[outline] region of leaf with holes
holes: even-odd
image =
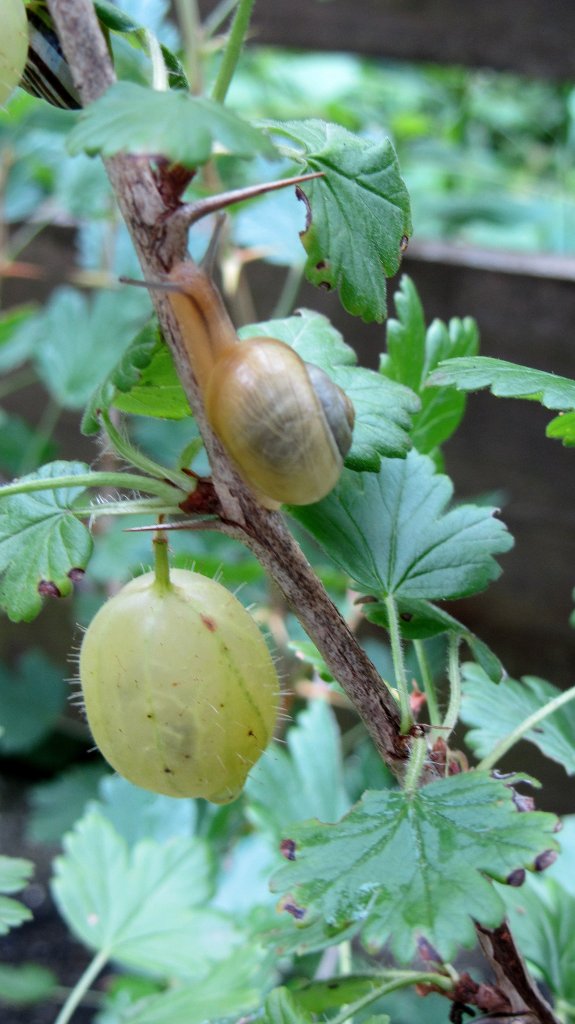
[[[446,510],[454,489],[447,476],[435,473],[433,462],[427,457],[412,450],[404,460],[383,459],[379,474],[369,473],[355,474],[345,471],[331,494],[317,504],[289,510],[314,535],[337,564],[366,591],[378,595],[393,595],[398,598],[426,600],[452,599],[472,594],[486,587],[501,571],[493,556],[509,549],[513,542],[503,523],[494,517],[495,509],[471,505],[462,505]]]
[[[0,605],[13,621],[31,621],[41,611],[43,594],[64,598],[72,592],[74,570],[84,570],[94,545],[89,531],[72,513],[73,504],[85,488],[80,486],[53,490],[49,489],[3,497],[0,490]],[[27,480],[46,479],[88,473],[90,468],[84,463],[56,461],[43,466],[35,473],[20,478],[19,483]]]
[[[450,960],[461,946],[471,947],[475,940],[474,919],[488,928],[500,925],[506,907],[490,880],[503,881],[518,868],[534,869],[537,856],[558,846],[552,834],[556,826],[556,816],[540,812],[518,813],[510,787],[484,772],[469,772],[431,783],[413,793],[398,791],[367,792],[359,803],[336,825],[325,825],[315,821],[301,823],[291,830],[294,856],[272,879],[273,890],[284,894],[281,904],[304,925],[319,918],[337,926],[362,919],[362,938],[369,950],[377,950],[387,943],[399,961],[408,962],[415,954],[419,937],[427,939],[444,960]]]
[[[389,139],[378,141],[360,138],[337,125],[313,119],[287,122],[266,121],[263,125],[277,143],[280,152],[300,165],[303,172],[322,171],[324,176],[299,187],[308,207],[308,222],[301,236],[307,255],[305,270],[307,278],[315,285],[337,288],[344,307],[351,313],[369,321],[382,321],[386,313],[386,278],[396,274],[400,264],[402,251],[411,232],[411,223],[408,193],[400,173],[396,154]],[[357,245],[357,237],[362,238],[362,246]]]

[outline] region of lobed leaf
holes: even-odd
[[[485,773],[475,771],[434,782],[413,793],[389,790],[368,793],[336,826],[313,821],[294,826],[289,835],[294,844],[294,857],[272,878],[272,889],[284,893],[283,906],[305,925],[320,917],[335,927],[362,920],[362,937],[368,948],[375,951],[387,943],[400,962],[410,961],[422,936],[431,944],[443,959],[450,960],[461,946],[471,946],[475,940],[474,920],[488,927],[496,927],[505,915],[505,904],[490,880],[503,881],[518,868],[534,869],[536,856],[558,846],[552,835],[557,822],[553,815],[538,812],[518,813],[509,786]]]
[[[345,789],[339,731],[334,713],[325,701],[313,699],[305,711],[298,715],[296,725],[289,729],[286,736],[287,752],[276,743],[269,747],[251,772],[246,785],[251,814],[260,824],[278,834],[288,825],[305,817],[318,816],[323,820],[336,821],[348,809],[350,801]],[[280,791],[283,796],[280,802],[276,797]]]
[[[68,150],[73,155],[84,152],[91,156],[98,154],[105,158],[123,152],[162,157],[187,167],[193,168],[208,162],[217,144],[236,156],[247,157],[262,154],[272,158],[276,150],[263,132],[242,120],[226,107],[205,97],[194,96],[183,90],[158,91],[132,82],[122,81],[112,85],[103,96],[85,109],[68,139]]]
[[[431,375],[428,381],[428,386],[453,386],[465,391],[472,391],[488,387],[496,397],[522,398],[538,401],[545,407],[551,409],[575,410],[575,381],[561,376],[490,357],[475,357],[454,359],[440,365]]]
[[[97,384],[104,381],[125,350],[134,331],[148,315],[149,300],[146,294],[137,290],[101,292],[91,303],[76,289],[65,287],[55,293],[45,310],[35,318],[35,329],[39,334],[35,355],[38,372],[46,386],[64,408],[79,409],[86,403]]]
[[[165,842],[141,840],[130,849],[110,823],[96,811],[89,811],[63,840],[64,854],[56,860],[52,888],[59,909],[74,934],[90,948],[99,951],[127,966],[159,976],[173,976],[190,979],[206,977],[214,964],[227,958],[240,943],[242,935],[226,915],[204,905],[212,891],[211,866],[204,843],[199,839],[177,837]]]
[[[546,436],[553,439],[561,440],[562,444],[567,447],[575,447],[575,411],[561,413],[549,422],[546,429]]]
[[[11,928],[16,927],[31,919],[32,915],[29,909],[18,901],[5,894],[11,894],[20,890],[27,884],[34,871],[33,863],[25,859],[0,855],[0,935],[6,934]]]
[[[510,925],[521,951],[526,958],[531,968],[552,994],[555,1005],[572,1006],[575,1002],[575,931],[573,927],[575,912],[575,897],[551,878],[545,878],[544,884],[535,886],[530,884],[517,889],[506,889],[502,894],[505,901]]]
[[[461,720],[471,728],[466,735],[466,742],[478,757],[484,757],[523,721],[560,695],[560,691],[545,680],[532,676],[525,676],[519,681],[508,678],[502,686],[495,686],[479,665],[467,664],[463,670],[463,699],[461,711]],[[522,738],[534,744],[548,757],[562,764],[568,775],[575,775],[575,703],[571,702],[564,705],[541,721]]]
[[[100,428],[98,413],[109,409],[119,394],[125,394],[136,388],[142,377],[143,372],[148,368],[156,353],[165,346],[162,340],[157,320],[153,317],[135,336],[107,376],[92,395],[84,412],[81,427],[83,433],[87,434],[96,433]]]
[[[478,348],[478,334],[476,322],[471,318],[452,318],[447,325],[437,318],[427,329],[419,296],[411,279],[404,275],[394,296],[398,319],[389,319],[387,326],[387,353],[381,357],[380,369],[385,376],[407,386],[419,396],[421,407],[414,415],[411,436],[414,446],[423,453],[429,453],[447,440],[460,424],[465,408],[465,397],[451,387],[429,389],[425,386],[428,376],[442,360],[475,355]]]
[[[49,590],[56,596],[64,597],[72,593],[73,583],[70,573],[75,569],[84,569],[89,559],[93,544],[89,530],[71,512],[74,502],[85,489],[81,486],[13,495],[3,498],[0,491],[0,605],[13,621],[31,621],[42,608],[42,593]],[[90,470],[85,463],[56,461],[45,465],[35,473],[19,478],[23,481],[41,478],[46,480],[64,475],[83,474]]]
[[[412,600],[442,600],[466,596],[485,588],[501,571],[493,556],[509,549],[513,542],[503,523],[494,518],[495,509],[465,504],[446,510],[454,491],[447,476],[434,473],[433,462],[427,457],[412,450],[404,460],[383,459],[379,474],[344,472],[336,488],[318,504],[298,508],[290,507],[290,513],[312,533],[336,563],[367,592]]]
[[[206,1021],[239,1018],[257,1008],[261,1004],[264,981],[262,974],[262,952],[254,944],[235,951],[230,958],[218,964],[204,977],[190,985],[181,986],[139,1001],[129,1016],[130,1024],[184,1024],[202,1024]]]
[[[343,305],[351,314],[360,316],[367,321],[382,321],[386,313],[386,277],[393,277],[399,268],[402,251],[411,232],[409,199],[406,187],[400,175],[397,157],[389,139],[375,141],[359,137],[337,125],[312,119],[286,122],[271,121],[263,122],[264,128],[275,138],[290,140],[277,146],[281,151],[302,165],[305,172],[322,171],[324,176],[300,186],[300,194],[306,198],[309,213],[307,226],[301,236],[307,255],[305,267],[306,275],[312,284],[337,288]],[[362,246],[357,245],[357,237],[362,237]]]

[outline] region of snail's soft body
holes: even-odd
[[[179,286],[170,298],[198,384],[203,394],[207,418],[244,480],[263,504],[273,507],[283,504],[309,504],[320,500],[336,485],[351,443],[354,416],[352,404],[342,390],[320,369],[304,362],[291,347],[278,339],[261,336],[240,342],[217,290],[208,275],[192,262],[177,264],[170,276],[170,283]]]

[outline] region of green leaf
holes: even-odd
[[[362,936],[369,949],[380,949],[387,941],[398,960],[406,963],[414,955],[420,935],[426,938],[446,961],[452,959],[460,946],[471,946],[476,939],[473,919],[487,927],[497,927],[505,913],[504,903],[488,879],[503,881],[517,868],[533,868],[536,856],[558,845],[553,837],[556,816],[540,812],[518,813],[509,787],[484,772],[469,772],[434,782],[413,793],[398,791],[367,792],[359,803],[335,827],[312,821],[295,826],[289,835],[295,844],[295,856],[272,879],[273,890],[290,894],[283,897],[284,908],[300,917],[303,926],[320,916],[333,926],[364,919]]]
[[[532,676],[523,677],[520,682],[509,678],[500,686],[495,686],[478,665],[468,664],[463,668],[463,699],[460,719],[472,729],[466,735],[466,742],[478,757],[485,756],[524,720],[560,695],[560,691],[545,680]],[[575,774],[575,703],[570,701],[541,721],[522,738],[536,745],[547,757],[562,764],[569,776]]]
[[[403,639],[410,640],[427,639],[447,632],[459,637],[467,644],[475,659],[493,683],[498,683],[507,676],[501,662],[489,646],[464,625],[444,610],[427,601],[401,599],[397,602],[401,634]],[[369,602],[362,607],[365,617],[376,624],[388,628],[388,617],[385,605],[378,602]]]
[[[29,329],[34,323],[35,306],[27,305],[11,309],[0,316],[0,372],[5,373],[10,371],[28,360],[33,353],[34,347],[35,331]]]
[[[217,965],[204,977],[194,982],[193,986],[183,986],[146,999],[137,1005],[129,1017],[130,1024],[184,1024],[201,1024],[205,1021],[240,1017],[257,1008],[261,1003],[265,980],[262,974],[262,951],[253,944],[235,951],[230,958]]]
[[[475,355],[478,348],[478,335],[476,323],[472,318],[450,320],[448,325],[437,319],[426,329],[423,311],[417,291],[412,281],[404,274],[394,298],[398,319],[387,321],[387,354],[381,357],[381,371],[386,377],[406,385],[420,397],[421,407],[413,419],[412,442],[420,452],[429,453],[446,440],[458,427],[465,409],[465,397],[451,387],[430,389],[425,386],[428,375],[442,360]]]
[[[136,383],[125,393],[117,392],[113,400],[113,406],[127,413],[179,420],[192,416],[189,403],[175,369],[171,354],[165,343],[161,342],[152,353],[149,364],[143,368]]]
[[[24,859],[0,855],[0,935],[6,934],[12,927],[16,927],[33,918],[30,910],[19,902],[5,895],[20,891],[27,884],[34,871],[33,863]]]
[[[36,350],[37,368],[45,384],[63,408],[79,409],[84,406],[97,384],[105,379],[124,351],[134,331],[148,315],[149,300],[146,294],[137,289],[107,292],[100,292],[91,303],[77,290],[66,287],[58,289],[43,313],[36,319],[36,329],[42,334]]]
[[[287,731],[287,752],[276,743],[269,747],[250,774],[246,787],[251,813],[260,824],[277,834],[288,825],[305,817],[317,816],[323,820],[336,821],[349,807],[349,798],[345,790],[339,729],[333,711],[325,701],[315,699],[297,718],[297,723]]]
[[[51,731],[63,710],[68,692],[68,688],[62,677],[62,671],[52,664],[42,652],[30,650],[23,654],[16,673],[10,672],[0,665],[0,726],[3,730],[0,740],[0,751],[7,755],[25,752],[37,745]]]
[[[319,366],[342,388],[354,404],[356,416],[352,446],[345,463],[351,469],[376,471],[380,467],[381,456],[404,456],[410,447],[409,432],[412,414],[419,408],[419,402],[411,391],[371,370],[356,366],[357,356],[353,349],[345,343],[341,335],[325,316],[303,309],[299,315],[252,325],[242,328],[239,333],[240,338],[267,336],[279,339],[292,347],[305,361]]]
[[[493,556],[509,549],[513,542],[503,523],[494,518],[495,509],[463,504],[445,511],[454,490],[447,476],[435,474],[432,460],[412,450],[404,460],[384,459],[379,474],[367,473],[355,474],[345,471],[334,491],[319,503],[289,510],[318,540],[336,563],[367,592],[410,599],[441,600],[466,596],[485,588],[501,571]]]
[[[197,805],[194,799],[178,799],[154,793],[136,786],[120,776],[107,774],[100,782],[100,799],[96,805],[99,813],[110,822],[118,834],[132,847],[139,841],[148,838],[160,843],[177,836],[187,838],[193,836],[197,815]]]
[[[575,1002],[575,930],[572,925],[575,918],[575,897],[552,879],[544,877],[537,886],[529,884],[517,889],[506,889],[502,894],[506,904],[511,929],[521,951],[538,978],[548,987],[554,999],[572,1006]]]
[[[259,153],[273,158],[274,148],[264,134],[220,104],[207,98],[194,96],[184,91],[157,91],[132,82],[123,81],[113,84],[101,98],[86,108],[69,137],[68,150],[73,155],[83,152],[108,158],[120,152],[137,153],[162,157],[191,168],[207,162],[213,154],[216,143],[236,156],[249,157]]]
[[[12,1006],[26,1006],[50,998],[54,993],[57,987],[57,978],[51,971],[37,964],[31,963],[18,966],[13,966],[6,964],[0,964],[0,1003],[4,1002]]]
[[[539,401],[545,408],[569,410],[575,409],[575,381],[560,376],[490,357],[476,357],[450,360],[446,363],[441,363],[428,380],[428,386],[453,386],[465,391],[471,391],[483,388],[489,388],[494,396],[529,399]]]
[[[63,836],[83,814],[88,800],[96,798],[100,780],[107,769],[102,761],[95,764],[76,765],[63,772],[51,781],[38,784],[29,790],[29,802],[31,806],[27,824],[27,837],[33,844],[42,843],[59,844]]]
[[[4,409],[0,408],[0,465],[6,477],[13,477],[22,471],[24,461],[27,469],[33,469],[40,464],[53,458],[57,448],[53,438],[42,432],[36,430],[27,422],[18,415],[9,415]]]
[[[377,974],[369,975],[356,974],[334,977],[327,980],[313,981],[307,983],[304,987],[293,990],[291,994],[298,1006],[315,1014],[322,1013],[352,1003],[362,998],[381,985],[382,979]]]
[[[3,498],[0,490],[0,573],[0,605],[13,621],[30,621],[40,612],[42,605],[41,592],[51,591],[56,596],[65,597],[73,591],[73,583],[69,573],[74,569],[84,569],[89,559],[93,545],[90,531],[70,513],[73,503],[85,488],[77,487],[18,494]],[[83,474],[90,470],[85,463],[56,461],[43,466],[36,473],[21,477],[21,481],[52,478],[64,475]]]
[[[127,393],[139,383],[143,372],[149,365],[158,350],[165,348],[155,316],[138,332],[118,361],[92,395],[84,412],[81,428],[84,434],[96,433],[101,428],[97,413],[107,411],[114,401],[118,393]]]
[[[126,966],[148,972],[154,976],[201,978],[208,973],[214,963],[227,958],[242,940],[241,934],[226,915],[204,905],[211,892],[211,863],[202,840],[177,837],[162,843],[144,839],[130,849],[108,821],[96,811],[90,811],[64,839],[64,855],[56,859],[53,893],[61,913],[74,934],[90,948],[99,951]]]
[[[296,996],[283,986],[272,990],[265,1002],[263,1020],[263,1024],[311,1024],[313,1017],[297,1001]]]
[[[575,412],[560,413],[560,414],[549,422],[546,429],[546,436],[552,439],[560,439],[565,447],[575,447]]]
[[[343,306],[351,313],[369,321],[383,321],[386,311],[386,292],[385,277],[393,277],[399,268],[402,249],[411,230],[408,193],[399,171],[397,157],[390,140],[376,141],[359,138],[338,125],[312,120],[263,123],[270,135],[290,140],[279,149],[303,166],[305,172],[321,171],[325,176],[300,185],[300,193],[306,197],[309,213],[307,226],[301,236],[307,255],[305,270],[312,284],[338,288]],[[357,237],[362,238],[362,246],[357,245]]]

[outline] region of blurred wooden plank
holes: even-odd
[[[575,281],[575,255],[563,255],[554,253],[528,252],[479,247],[447,241],[425,240],[411,240],[408,247],[409,256],[412,260],[471,268],[504,274],[522,275],[528,277],[549,278],[559,281]]]
[[[558,0],[484,0],[480,3],[465,3],[460,0],[363,0],[359,3],[347,0],[260,0],[255,7],[252,38],[261,43],[308,49],[346,51],[401,60],[427,61],[511,71],[532,76],[562,80],[575,77],[575,4]],[[199,4],[204,14],[214,8],[214,0],[204,0]]]

